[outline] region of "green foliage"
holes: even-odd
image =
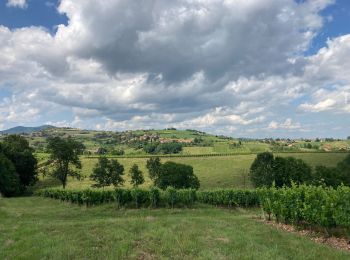
[[[122,177],[124,174],[124,167],[115,159],[111,159],[110,162],[109,168],[111,181],[110,181],[113,186],[116,187],[123,185],[124,181],[123,177]]]
[[[95,190],[84,190],[80,191],[57,189],[45,189],[38,192],[38,195],[48,197],[82,205],[96,205],[104,203],[108,203],[113,201],[117,203],[118,207],[131,206],[142,207],[151,207],[153,208],[161,206],[176,207],[190,207],[197,202],[218,206],[239,207],[255,207],[259,206],[259,202],[258,193],[254,190],[228,190],[206,191],[197,191],[194,189],[176,189],[169,186],[164,192],[154,187],[149,190],[145,190],[136,188],[130,189],[122,189],[118,188],[113,191]]]
[[[82,154],[84,148],[82,144],[76,141],[71,138],[64,139],[59,137],[48,138],[48,149],[50,153],[50,158],[53,163],[53,170],[51,173],[52,176],[57,179],[62,183],[63,188],[65,188],[67,183],[67,177],[70,176],[74,178],[80,179],[81,177],[80,173],[70,166],[74,166],[77,169],[81,169],[81,163],[79,158],[79,154]]]
[[[153,180],[155,180],[159,176],[161,165],[160,158],[158,157],[151,157],[151,158],[147,160],[146,164],[146,168],[148,169],[150,179]]]
[[[310,181],[311,177],[312,171],[311,167],[302,160],[291,157],[278,157],[274,158],[272,153],[265,152],[265,153],[258,154],[256,158],[251,166],[250,173],[251,179],[256,187],[262,187],[264,186],[271,187],[273,184],[278,187],[287,186],[291,186],[293,182],[299,184],[304,183]]]
[[[250,170],[250,176],[253,183],[256,187],[269,186],[271,186],[274,180],[274,179],[272,175],[272,171],[274,160],[273,154],[268,152],[266,152],[258,154],[256,158],[252,164]]]
[[[168,206],[171,206],[171,208],[174,208],[175,203],[176,205],[177,199],[177,193],[176,189],[172,187],[168,187],[165,192],[165,200]]]
[[[175,142],[165,143],[159,143],[156,142],[152,143],[148,143],[143,146],[143,149],[146,153],[151,154],[176,154],[181,152],[182,150],[182,144],[180,143]]]
[[[13,164],[7,157],[0,153],[0,194],[1,194],[6,197],[9,197],[17,195],[20,191],[20,179],[17,173]]]
[[[4,138],[1,149],[6,157],[12,162],[19,177],[20,183],[20,187],[21,191],[24,191],[26,187],[34,184],[37,180],[37,174],[36,169],[37,165],[37,161],[33,154],[33,149],[29,145],[28,141],[23,137],[19,135],[9,135]]]
[[[163,190],[170,186],[178,189],[182,189],[191,188],[198,189],[200,185],[199,181],[196,175],[194,175],[192,166],[173,162],[169,161],[161,165],[159,174],[155,181],[155,185]]]
[[[349,153],[342,161],[338,163],[336,167],[334,167],[316,166],[313,174],[313,178],[312,183],[318,185],[322,185],[336,187],[340,186],[342,184],[349,186],[350,186],[350,155]]]
[[[280,189],[274,188],[264,188],[258,190],[262,208],[269,216],[274,215],[277,221],[282,221],[286,223],[298,224],[301,223],[308,224],[312,226],[319,226],[327,229],[333,227],[346,228],[344,229],[350,230],[350,187],[341,186],[336,189],[330,187],[312,186],[300,185],[302,186],[294,186],[290,188],[285,187]]]
[[[342,180],[346,185],[350,186],[350,154],[348,154],[342,161],[338,163],[337,167],[341,173],[342,175]]]
[[[101,157],[98,159],[98,163],[95,166],[91,175],[90,174],[90,179],[96,182],[96,183],[91,186],[93,187],[103,187],[108,186],[111,184],[110,181],[110,175],[108,170],[109,160],[105,157]]]
[[[111,155],[113,155],[120,156],[125,154],[125,151],[122,149],[114,149],[111,151]]]
[[[113,185],[116,187],[122,185],[124,182],[124,178],[123,180],[122,176],[124,173],[124,167],[116,160],[109,160],[105,157],[100,157],[97,164],[95,166],[93,170],[93,173],[90,175],[90,179],[96,182],[96,183],[91,186],[96,187],[103,187]]]
[[[131,179],[130,183],[131,183],[133,187],[137,187],[145,182],[141,169],[140,171],[139,168],[137,164],[135,164],[131,167],[130,171],[130,175]]]
[[[153,208],[155,208],[159,205],[160,199],[160,191],[159,189],[155,187],[151,187],[149,193],[150,202],[150,206]]]
[[[340,170],[336,167],[316,166],[314,171],[313,173],[312,184],[317,185],[330,186],[335,188],[341,185],[343,180],[342,179],[342,174]]]
[[[118,207],[121,207],[125,205],[129,202],[131,201],[131,191],[126,189],[116,189],[115,192],[114,196],[115,200],[117,203]]]
[[[237,190],[221,189],[223,190],[203,191],[197,192],[198,201],[205,204],[209,204],[217,206],[236,207],[255,207],[259,205],[259,200],[258,193],[254,190]]]
[[[149,191],[144,190],[137,188],[133,188],[135,189],[132,189],[130,194],[133,202],[135,204],[136,208],[138,208],[142,205],[149,204]]]

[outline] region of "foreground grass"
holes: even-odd
[[[193,209],[159,209],[155,210],[143,209],[116,210],[113,204],[89,208],[81,207],[47,199],[32,197],[27,198],[0,199],[0,259],[162,259],[166,258],[177,259],[349,259],[349,254],[313,242],[304,237],[284,232],[258,222],[252,218],[257,213],[254,211],[232,210],[204,207]]]

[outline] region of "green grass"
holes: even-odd
[[[201,183],[201,189],[228,188],[248,188],[252,186],[248,179],[247,174],[251,164],[257,155],[253,154],[249,154],[247,155],[222,156],[218,157],[187,157],[161,158],[162,163],[163,162],[170,160],[175,162],[187,164],[192,166]],[[343,153],[284,153],[280,154],[275,154],[281,156],[291,156],[305,160],[308,163],[312,166],[321,165],[330,166],[334,166],[343,159],[344,159],[347,154]],[[98,159],[96,158],[90,158],[82,157],[82,163],[83,167],[82,172],[86,177],[83,181],[71,180],[68,181],[68,188],[77,189],[81,189],[90,187],[92,183],[88,177],[91,173]],[[148,177],[148,173],[146,167],[145,167],[147,159],[145,158],[121,158],[117,160],[124,165],[125,173],[126,187],[130,187],[128,174],[131,167],[134,163],[138,164],[140,168],[144,173],[146,182],[141,187],[148,187],[151,185],[151,181]],[[58,181],[53,183],[51,179],[46,179],[38,183],[37,187],[45,187],[53,185],[59,185]]]
[[[317,244],[304,237],[282,231],[261,223],[253,218],[258,211],[232,210],[208,207],[200,207],[193,209],[162,209],[116,210],[115,205],[107,205],[89,208],[81,207],[42,198],[29,197],[27,198],[0,199],[0,259],[349,259],[349,254],[323,245]]]

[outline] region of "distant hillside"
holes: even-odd
[[[36,132],[47,129],[55,128],[54,126],[48,125],[41,125],[43,126],[33,127],[29,127],[19,126],[15,127],[2,131],[0,131],[1,134],[16,134],[31,133]]]

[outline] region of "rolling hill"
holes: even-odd
[[[44,130],[54,128],[56,127],[49,125],[43,125],[41,126],[33,127],[17,126],[6,130],[0,131],[1,134],[27,134]]]

